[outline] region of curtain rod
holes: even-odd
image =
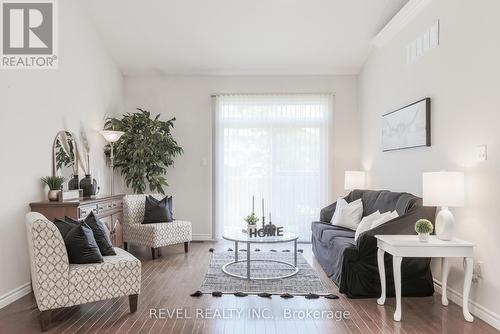
[[[300,93],[272,93],[266,92],[268,93],[217,93],[209,95],[213,98],[214,97],[226,95],[226,96],[237,95],[249,96],[256,95],[330,95],[334,96],[336,94],[333,92],[320,92]]]

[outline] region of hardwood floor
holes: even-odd
[[[161,257],[151,261],[150,249],[129,246],[129,251],[143,261],[142,276],[142,288],[136,313],[129,313],[129,298],[125,297],[59,310],[53,314],[51,329],[45,333],[299,333],[303,334],[324,333],[427,333],[498,333],[495,329],[477,318],[472,324],[464,321],[460,307],[452,303],[447,307],[441,306],[439,295],[423,298],[403,298],[403,319],[399,323],[392,320],[395,305],[394,298],[389,298],[385,306],[378,306],[375,299],[349,299],[339,294],[340,300],[330,300],[323,298],[313,300],[297,297],[288,300],[274,296],[270,299],[255,296],[239,297],[228,295],[218,298],[207,295],[195,298],[188,295],[200,288],[211,254],[209,248],[214,248],[218,251],[226,250],[232,243],[191,243],[189,253],[184,253],[183,244],[163,248]],[[38,310],[32,293],[0,310],[0,333],[16,334],[39,333]],[[290,310],[305,311],[334,311],[330,314],[339,316],[341,312],[349,312],[349,317],[341,320],[329,319],[299,319],[304,314],[299,312],[296,318],[282,319]],[[304,256],[319,272],[324,282],[334,293],[338,293],[337,288],[326,276],[314,259],[309,245],[299,243],[299,248],[304,250]],[[151,311],[159,313],[160,309],[172,311],[179,308],[179,313],[170,319],[158,319],[149,316]],[[258,319],[249,317],[247,312],[262,312],[264,316],[273,315],[274,319]],[[206,310],[206,316],[213,319],[202,319],[196,310]],[[238,311],[242,312],[240,317],[220,318],[232,312],[236,316]],[[190,318],[185,317],[184,311]]]

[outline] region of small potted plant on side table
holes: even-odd
[[[415,230],[418,234],[418,237],[421,242],[428,242],[429,237],[430,233],[432,233],[433,229],[433,225],[432,224],[429,220],[425,219],[421,219],[416,222],[415,226]]]

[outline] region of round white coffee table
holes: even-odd
[[[286,232],[281,236],[251,237],[246,233],[241,230],[232,229],[228,230],[224,230],[223,239],[235,242],[235,247],[234,251],[235,255],[234,261],[229,262],[223,265],[222,270],[225,273],[230,276],[238,278],[257,280],[267,280],[287,278],[297,274],[299,270],[297,266],[297,245],[298,233]],[[250,244],[262,244],[285,243],[287,242],[293,242],[294,246],[293,254],[294,262],[290,263],[285,261],[269,259],[251,259],[251,255]],[[251,262],[271,262],[286,265],[292,269],[291,273],[282,276],[262,277],[251,277]],[[237,263],[242,263],[246,262],[246,275],[240,275],[230,272],[227,268]],[[246,260],[239,260],[239,243],[246,243]]]

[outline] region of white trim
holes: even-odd
[[[433,0],[409,0],[407,4],[392,18],[372,40],[371,44],[378,48],[382,47],[386,43],[388,42],[395,36],[408,24]]]
[[[494,327],[498,330],[500,330],[500,315],[499,315],[474,301],[469,300],[469,309],[472,314]],[[449,300],[460,306],[462,305],[462,293],[459,292],[449,287],[447,289],[447,296]],[[442,291],[441,286],[441,282],[434,278],[434,285],[436,292],[441,293]]]
[[[211,234],[193,234],[192,236],[192,240],[195,241],[213,241],[213,238]]]
[[[8,292],[1,296],[0,297],[0,309],[23,297],[31,292],[31,282],[28,282]]]

